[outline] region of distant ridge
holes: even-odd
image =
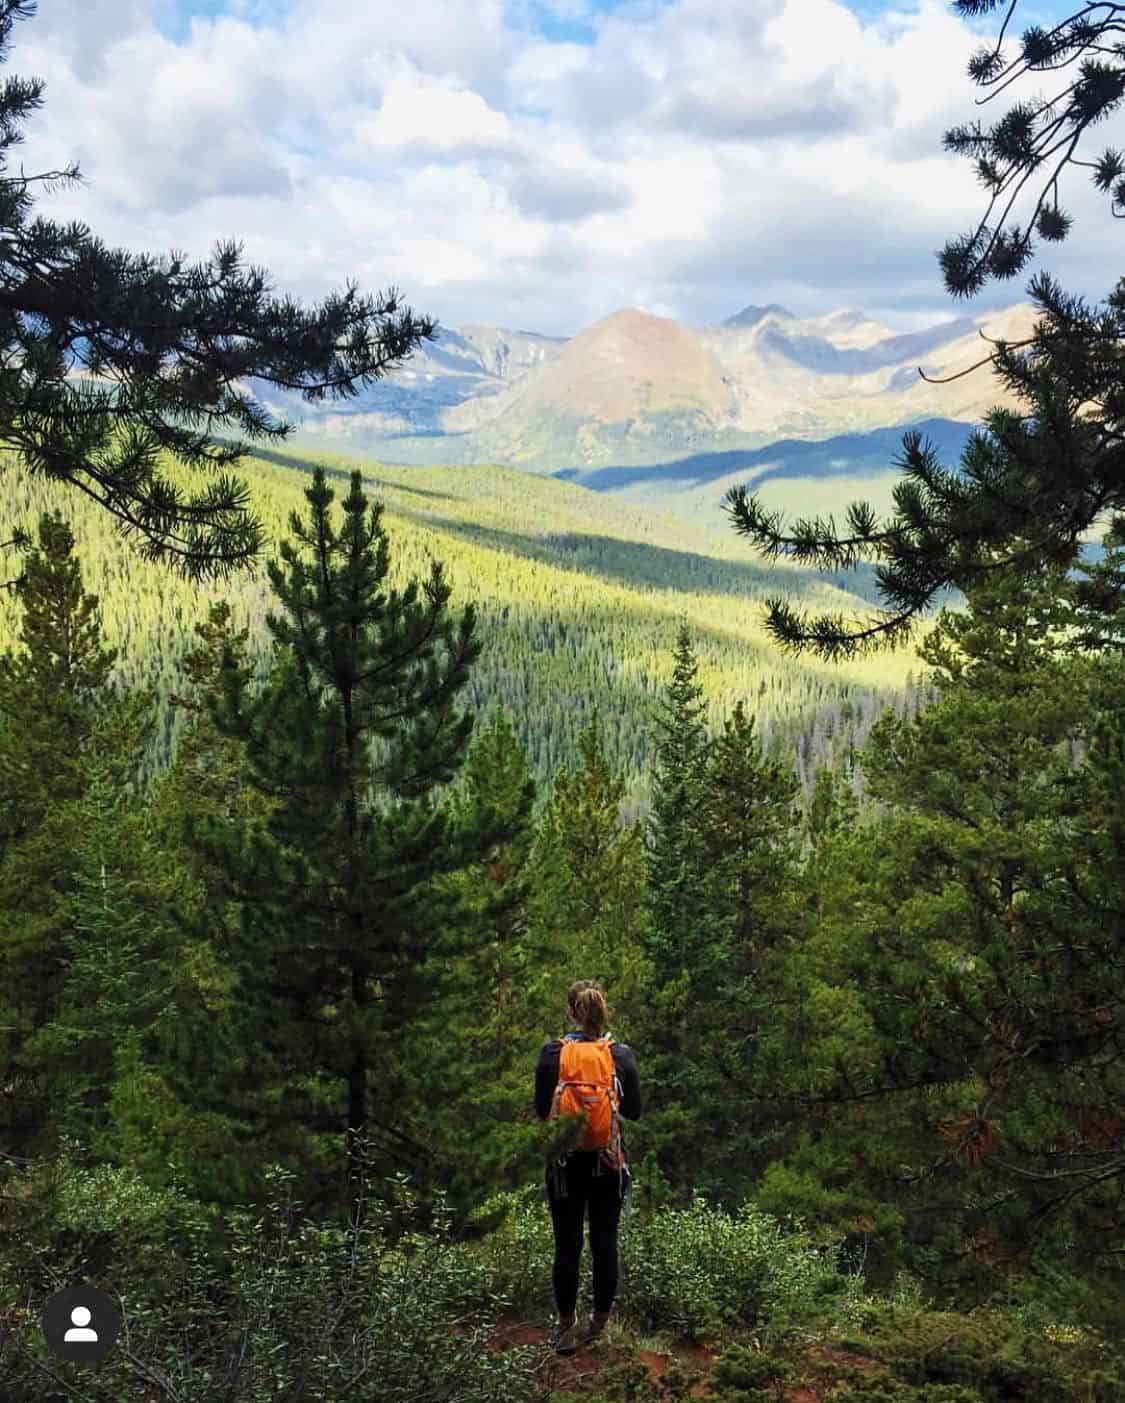
[[[700,327],[631,306],[613,311],[566,338],[476,324],[446,329],[397,369],[350,400],[313,406],[266,385],[259,388],[266,407],[299,424],[301,443],[310,448],[341,449],[405,465],[502,465],[538,473],[661,464],[709,453],[760,449],[783,440],[806,442],[909,426],[929,419],[979,424],[992,407],[1016,408],[1019,404],[986,365],[960,376],[982,360],[982,336],[1011,342],[1027,335],[1036,322],[1035,307],[1026,303],[964,316],[935,317],[934,324],[903,333],[850,306],[807,317],[773,304],[748,304],[724,322]]]
[[[786,309],[778,304],[770,304],[763,307],[749,305],[733,316],[726,319],[721,325],[728,327],[738,327],[745,328],[754,326],[768,315],[773,315],[787,319],[794,320],[793,315]]]

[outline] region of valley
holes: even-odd
[[[469,688],[470,702],[484,718],[499,704],[508,710],[541,784],[576,755],[577,737],[596,707],[603,718],[608,755],[628,777],[630,810],[645,802],[652,718],[671,669],[671,653],[679,621],[686,618],[695,640],[712,725],[718,726],[739,697],[747,701],[766,743],[788,751],[806,785],[819,762],[840,764],[887,703],[905,704],[919,665],[911,649],[839,666],[784,657],[766,636],[761,623],[763,599],[780,592],[811,608],[866,613],[866,600],[811,571],[759,559],[730,531],[570,483],[497,466],[404,468],[340,456],[269,453],[247,459],[240,468],[273,544],[282,538],[317,462],[325,466],[343,496],[352,467],[361,467],[369,492],[383,501],[396,580],[426,574],[430,557],[446,562],[457,606],[476,600],[484,652]],[[261,673],[266,667],[266,615],[273,602],[264,569],[224,584],[190,585],[124,547],[109,517],[72,492],[30,478],[14,464],[7,471],[2,530],[33,529],[41,510],[58,507],[72,524],[86,585],[100,596],[107,641],[120,650],[120,678],[156,690],[159,721],[148,758],[150,772],[163,766],[179,738],[183,715],[169,704],[181,681],[182,660],[212,599],[229,598],[238,625],[249,625]],[[17,613],[10,594],[0,595],[0,647],[11,646]],[[870,595],[870,573],[838,581]]]

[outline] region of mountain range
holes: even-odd
[[[899,334],[854,307],[813,318],[798,318],[779,305],[748,306],[718,325],[698,327],[632,307],[616,311],[567,338],[481,325],[443,329],[404,365],[351,400],[314,406],[261,385],[253,387],[266,405],[298,424],[298,442],[367,453],[389,463],[439,465],[489,462],[581,479],[592,470],[667,463],[686,457],[758,449],[783,439],[808,442],[933,421],[977,424],[992,405],[1012,402],[987,365],[961,378],[949,379],[989,354],[988,338],[1020,339],[1031,331],[1036,309],[1023,303]],[[918,367],[945,384],[926,383]]]

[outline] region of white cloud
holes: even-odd
[[[503,152],[520,146],[511,121],[461,82],[433,78],[415,71],[398,75],[386,85],[379,110],[362,124],[356,136],[376,151],[465,153]]]
[[[35,19],[29,23],[18,21],[15,31],[15,53],[19,64],[32,45],[40,45],[65,58],[83,80],[100,77],[103,58],[122,38],[151,30],[171,0],[117,0],[113,4],[95,3],[91,0],[49,0],[40,5]]]
[[[197,16],[175,41],[158,27],[174,0],[49,0],[37,18],[16,28],[11,71],[42,75],[49,89],[19,157],[29,171],[81,159],[87,188],[43,198],[43,213],[84,220],[107,239],[130,247],[204,255],[218,238],[236,236],[284,289],[315,297],[353,277],[371,292],[396,283],[412,305],[446,323],[491,322],[566,334],[624,304],[640,304],[697,324],[774,300],[806,314],[853,303],[904,331],[966,309],[944,296],[934,250],[979,219],[985,206],[968,162],[943,154],[940,136],[951,124],[1005,109],[976,109],[964,64],[992,25],[963,22],[936,0],[863,22],[836,0],[634,0],[606,16],[579,0],[552,0],[553,19],[588,23],[594,44],[548,41],[533,25],[549,7],[534,0],[421,0],[385,7],[340,0],[229,0],[225,17]],[[1070,241],[1039,259],[1072,288],[1101,297],[1117,279],[1117,226],[1080,171],[1070,173],[1062,202],[1079,217]],[[1024,278],[968,303],[970,311],[1023,297]],[[1094,149],[1123,143],[1116,118],[1095,133]]]

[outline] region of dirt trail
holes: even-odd
[[[641,1366],[659,1395],[671,1396],[669,1372],[692,1379],[686,1396],[702,1400],[714,1398],[715,1388],[711,1377],[718,1353],[704,1345],[683,1341],[667,1351],[639,1348],[621,1348],[604,1339],[580,1347],[573,1356],[547,1355],[543,1368],[544,1381],[554,1390],[575,1394],[577,1398],[604,1385],[606,1377],[632,1364]],[[832,1346],[824,1346],[809,1354],[809,1377],[784,1389],[780,1403],[824,1403],[837,1379],[833,1377],[842,1364],[861,1368],[872,1367],[874,1361]],[[549,1351],[551,1330],[513,1314],[501,1317],[485,1347],[497,1351],[518,1346],[537,1346]]]
[[[597,1388],[606,1376],[635,1360],[642,1364],[652,1385],[662,1391],[662,1381],[672,1363],[694,1375],[708,1375],[717,1356],[703,1346],[685,1343],[672,1353],[641,1349],[629,1350],[614,1346],[603,1339],[587,1345],[580,1344],[577,1352],[569,1356],[550,1355],[544,1369],[544,1379],[554,1389],[578,1394]],[[550,1330],[516,1317],[501,1317],[486,1348],[498,1350],[524,1345],[550,1347]],[[713,1395],[713,1387],[705,1377],[699,1377],[689,1386],[688,1397],[706,1400]]]

